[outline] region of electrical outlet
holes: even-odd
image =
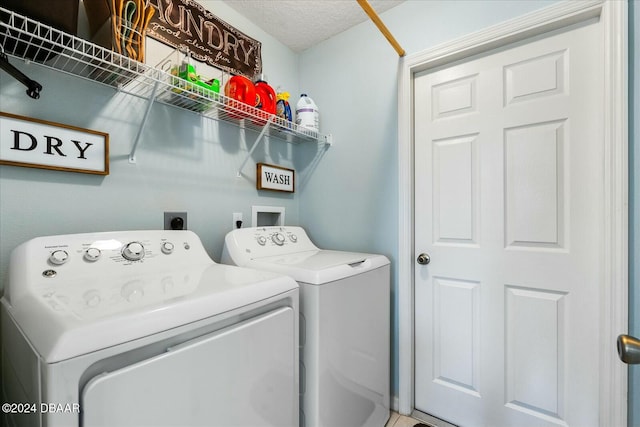
[[[164,212],[164,230],[187,230],[187,212]]]
[[[238,221],[242,222],[243,220],[243,214],[241,213],[233,213],[233,218],[232,229],[242,228],[242,223],[240,223],[240,228],[238,225]]]

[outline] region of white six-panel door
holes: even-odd
[[[558,33],[538,38],[416,76],[414,89],[415,133],[415,254],[428,253],[432,262],[415,267],[415,409],[463,426],[598,426],[599,349],[599,294],[602,284],[601,254],[603,187],[603,132],[602,117],[603,85],[601,24],[588,22]]]

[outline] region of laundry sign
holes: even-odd
[[[108,134],[82,128],[0,112],[0,165],[10,165],[104,175],[109,175],[109,138]]]
[[[194,0],[148,0],[149,4],[156,9],[147,28],[147,35],[159,41],[184,52],[188,51],[192,58],[233,74],[240,74],[252,79],[262,72],[261,49],[261,43],[249,37],[240,31],[218,18]]]
[[[269,190],[287,192],[293,193],[295,190],[295,170],[262,163],[257,163],[257,190]]]

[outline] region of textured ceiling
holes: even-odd
[[[356,0],[224,0],[227,4],[269,34],[294,51],[299,52],[369,19]],[[378,14],[402,3],[405,0],[369,0],[370,4]],[[200,2],[205,4],[206,0]]]

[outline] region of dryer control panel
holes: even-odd
[[[157,282],[174,293],[184,292],[185,284],[191,281],[184,278],[184,271],[201,270],[214,263],[206,252],[198,236],[190,231],[156,230],[90,233],[39,237],[28,241],[17,247],[12,253],[9,284],[4,296],[10,303],[28,295],[42,297],[55,311],[68,307],[77,314],[87,308],[109,305],[114,311],[120,300],[134,302],[150,292],[149,282]],[[176,287],[175,283],[185,283]]]
[[[274,226],[270,227],[252,227],[233,230],[227,234],[223,251],[222,262],[232,264],[231,259],[243,259],[247,260],[265,257],[297,253],[307,251],[317,251],[320,249],[314,245],[302,227],[290,226]]]

